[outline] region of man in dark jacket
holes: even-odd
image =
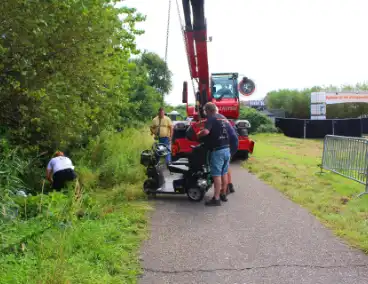
[[[230,140],[228,132],[229,122],[224,116],[218,113],[217,106],[209,101],[204,107],[204,111],[207,118],[204,129],[197,134],[198,138],[205,137],[204,142],[206,146],[211,152],[210,165],[211,174],[214,181],[214,195],[212,199],[206,202],[206,206],[221,206],[221,201],[227,201],[226,195],[223,193],[226,193],[228,185],[228,169],[231,156],[230,155]]]

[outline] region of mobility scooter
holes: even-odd
[[[202,144],[191,146],[192,150],[188,158],[182,158],[167,166],[165,163],[165,157],[171,152],[168,146],[164,144],[155,142],[150,150],[144,150],[141,154],[141,164],[146,167],[146,171],[147,179],[145,180],[143,188],[145,193],[148,195],[156,196],[156,194],[186,194],[189,200],[199,202],[203,199],[207,191],[211,188],[213,181],[207,160],[208,151]]]

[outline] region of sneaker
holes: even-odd
[[[221,202],[219,198],[219,200],[214,199],[216,198],[214,196],[213,198],[205,202],[205,205],[208,206],[221,206]]]
[[[228,200],[226,195],[224,194],[220,194],[220,200],[224,202],[227,202]]]
[[[235,192],[234,185],[231,183],[229,183],[228,186],[228,193],[234,193]]]

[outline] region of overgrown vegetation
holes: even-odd
[[[167,92],[171,87],[171,75],[165,63],[156,54],[146,53],[140,56],[135,44],[135,37],[144,32],[135,28],[137,22],[144,21],[144,17],[134,9],[126,7],[118,8],[114,6],[115,1],[102,0],[92,1],[73,0],[59,1],[37,1],[5,0],[2,4],[2,13],[0,13],[0,78],[0,124],[8,136],[12,144],[27,146],[27,150],[33,154],[57,148],[72,149],[86,145],[91,137],[98,135],[102,129],[112,129],[126,127],[127,123],[150,118],[161,102],[161,91]]]
[[[301,90],[283,89],[269,92],[266,97],[266,102],[268,109],[281,109],[285,110],[287,117],[306,119],[310,119],[310,96],[312,92],[323,91],[354,91],[358,90],[363,91],[368,91],[368,86],[366,83],[360,84],[359,83],[355,86],[345,85],[338,88],[335,86],[318,86]],[[354,118],[368,113],[368,105],[365,103],[347,103],[343,104],[327,105],[327,118]]]
[[[81,153],[76,163],[81,186],[71,184],[68,192],[41,194],[30,197],[12,197],[13,205],[3,210],[0,225],[1,254],[0,261],[0,283],[135,283],[140,268],[136,253],[140,243],[146,232],[146,223],[145,212],[150,208],[143,201],[137,202],[143,195],[140,182],[145,172],[139,165],[140,150],[149,147],[152,141],[147,132],[129,129],[122,134],[104,132]]]
[[[126,7],[116,8],[117,1],[103,0],[28,1],[16,0],[4,0],[1,5],[0,22],[0,248],[0,283],[133,283],[139,268],[135,253],[145,229],[144,213],[147,209],[145,202],[135,202],[142,196],[140,184],[144,173],[139,165],[139,153],[153,141],[144,125],[157,111],[162,102],[162,94],[171,91],[171,73],[164,61],[156,54],[137,50],[134,39],[144,32],[136,28],[136,23],[144,21],[145,17],[132,8]],[[70,184],[68,191],[55,193],[50,191],[49,183],[44,181],[46,164],[55,150],[62,150],[73,160],[79,177],[77,184]]]
[[[245,165],[247,169],[269,184],[281,191],[292,200],[305,207],[339,236],[349,241],[351,245],[358,247],[368,253],[368,226],[367,222],[368,214],[367,195],[357,199],[356,195],[364,191],[364,186],[356,182],[324,170],[324,174],[319,174],[320,170],[318,166],[321,162],[321,158],[323,147],[323,141],[313,140],[304,140],[286,137],[280,134],[258,134],[251,137],[255,140],[257,146],[253,155]]]
[[[259,133],[272,133],[277,132],[277,130],[272,121],[265,115],[258,111],[254,109],[249,107],[241,106],[240,109],[240,114],[239,119],[245,119],[249,121],[251,125],[251,129],[250,127],[249,132],[250,134]]]

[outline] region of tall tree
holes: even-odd
[[[156,54],[152,52],[143,52],[139,57],[131,61],[134,63],[131,75],[132,77],[131,81],[132,83],[130,95],[131,101],[139,105],[139,114],[145,118],[150,117],[157,113],[158,107],[164,103],[164,95],[171,91],[172,87],[172,74],[164,60]]]
[[[284,89],[269,92],[266,97],[266,104],[269,109],[281,109],[285,110],[288,117],[306,119],[310,118],[310,96],[312,92],[321,91],[344,91],[361,90],[363,91],[368,90],[368,84],[355,84],[355,86],[345,85],[339,88],[333,85],[321,87],[317,86],[309,89],[298,90]],[[348,103],[344,104],[327,105],[327,118],[353,118],[368,113],[368,104],[364,103]]]
[[[136,23],[143,21],[144,17],[134,9],[126,7],[116,8],[113,4],[117,1],[99,0],[77,0],[51,1],[37,0],[30,1],[18,0],[2,0],[0,15],[0,124],[8,129],[15,143],[31,144],[34,149],[61,147],[81,141],[83,136],[96,134],[102,129],[114,126],[119,120],[119,113],[128,117],[134,114],[134,107],[129,99],[131,71],[128,61],[132,54],[138,54],[135,44],[135,36],[144,32],[135,28]]]
[[[146,69],[146,73],[148,78],[149,85],[154,88],[158,91],[166,94],[170,92],[172,88],[172,74],[164,60],[154,53],[145,51],[137,60],[137,64]]]

